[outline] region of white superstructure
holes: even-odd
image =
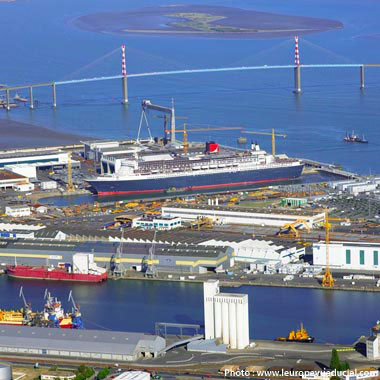
[[[132,151],[123,158],[109,156],[106,161],[114,167],[112,173],[108,172],[97,179],[104,181],[125,180],[142,180],[147,179],[151,180],[155,179],[186,176],[210,175],[222,173],[229,173],[280,168],[301,165],[299,160],[289,158],[284,154],[274,157],[263,150],[255,143],[250,151],[241,152],[225,147],[217,154],[204,152],[200,148],[188,154],[183,154],[181,149],[166,150],[160,151],[150,151],[148,146],[145,150],[138,150]]]

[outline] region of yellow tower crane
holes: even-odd
[[[328,218],[328,212],[329,211],[325,210],[325,230],[326,236],[325,234],[326,255],[326,266],[325,273],[322,280],[322,286],[325,288],[332,288],[334,285],[334,279],[330,271],[330,264],[329,249],[329,245],[330,239],[329,232],[330,226]]]
[[[183,133],[183,152],[184,154],[188,153],[188,145],[189,147],[188,140],[188,132],[193,132],[210,131],[210,132],[214,131],[235,130],[240,130],[243,128],[241,127],[225,127],[205,128],[197,128],[187,129],[187,123],[183,123],[183,130],[176,130],[175,132]],[[165,134],[171,131],[165,130]]]
[[[272,136],[272,152],[273,158],[275,155],[275,137],[282,137],[286,138],[287,136],[287,134],[281,134],[275,133],[275,131],[273,128],[271,133],[267,132],[261,132],[245,131],[242,133],[249,134],[266,135]]]
[[[67,192],[73,192],[75,189],[73,185],[72,176],[72,167],[71,156],[71,152],[68,152],[68,156],[67,171]]]

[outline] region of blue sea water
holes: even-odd
[[[121,107],[121,84],[119,80],[58,87],[58,109],[52,110],[50,89],[35,90],[35,97],[41,104],[34,112],[23,106],[9,113],[2,111],[1,117],[28,122],[57,130],[104,138],[136,137],[141,100],[147,98],[159,104],[169,105],[173,97],[178,115],[189,117],[187,122],[194,125],[243,126],[261,131],[268,131],[272,128],[288,134],[287,139],[277,139],[278,150],[290,155],[343,164],[346,169],[366,173],[380,172],[378,163],[380,136],[378,125],[380,113],[380,68],[366,68],[366,89],[359,91],[359,69],[355,68],[327,69],[303,69],[302,74],[302,96],[293,95],[293,70],[255,71],[135,78],[129,80],[130,106]],[[169,37],[142,35],[120,35],[90,32],[78,29],[70,23],[76,17],[93,12],[127,10],[156,5],[155,1],[92,0],[88,1],[24,0],[0,4],[0,34],[5,36],[0,47],[1,58],[1,82],[11,85],[117,74],[121,71],[120,53],[116,50],[124,43],[127,47],[127,67],[128,73],[194,68],[273,64],[292,64],[295,55],[292,38],[249,40],[204,39],[195,37]],[[324,0],[301,1],[258,0],[253,2],[213,0],[212,5],[233,6],[263,11],[336,19],[344,23],[344,28],[305,36],[300,39],[301,63],[380,63],[379,39],[380,27],[377,19],[380,9],[380,4],[373,0],[356,1]],[[226,131],[212,134],[192,133],[192,139],[212,138],[224,143],[234,142],[238,136],[237,131]],[[352,130],[365,135],[371,143],[359,145],[345,144],[341,141],[346,132]],[[151,127],[156,135],[163,133],[162,119],[150,117]],[[263,148],[270,149],[270,139],[257,136]],[[201,1],[185,0],[181,3],[205,3]],[[175,5],[175,0],[164,2]]]
[[[71,311],[71,306],[67,301],[69,291],[73,290],[74,297],[82,312],[85,329],[108,329],[128,331],[154,332],[154,322],[186,323],[203,325],[203,300],[202,285],[156,281],[130,280],[109,281],[101,284],[75,284],[29,280],[23,281],[0,276],[0,308],[11,309],[22,307],[22,301],[18,296],[20,284],[24,286],[24,291],[27,301],[31,302],[33,310],[41,310],[44,304],[43,297],[46,286],[53,296],[57,296],[62,302],[65,309]],[[352,344],[360,335],[368,335],[372,326],[379,318],[380,313],[378,305],[380,294],[343,291],[335,291],[262,287],[242,287],[240,288],[222,288],[221,291],[245,293],[249,295],[250,331],[251,338],[260,339],[273,339],[279,336],[283,336],[303,322],[309,333],[316,337],[316,341],[321,343]]]
[[[56,130],[103,138],[136,137],[141,99],[150,99],[155,103],[168,105],[174,97],[177,114],[188,117],[188,122],[194,125],[243,126],[262,131],[275,130],[289,134],[287,138],[277,140],[278,151],[294,156],[342,164],[347,170],[369,173],[379,172],[380,68],[366,69],[366,89],[359,91],[359,69],[342,69],[302,70],[302,96],[293,95],[293,71],[252,71],[142,78],[129,80],[130,106],[121,107],[121,83],[117,81],[58,87],[58,110],[51,109],[51,93],[46,89],[36,90],[34,95],[41,105],[34,111],[21,107],[8,113],[1,111],[0,117],[40,125]],[[106,34],[83,31],[71,25],[71,19],[93,12],[125,10],[156,5],[157,1],[87,0],[79,2],[75,0],[23,0],[9,3],[0,3],[0,34],[4,37],[0,46],[0,82],[10,85],[119,74],[121,70],[120,53],[109,54],[123,44],[127,45],[127,65],[129,73],[194,68],[248,65],[293,64],[294,45],[292,39],[248,40],[234,40]],[[378,293],[328,292],[317,290],[269,288],[243,288],[233,291],[246,292],[250,295],[251,337],[271,339],[284,334],[302,320],[310,332],[321,342],[350,343],[360,335],[367,334],[369,327],[379,318]],[[197,285],[162,283],[119,281],[96,285],[49,284],[49,288],[63,300],[71,287],[82,309],[87,327],[96,328],[101,327],[135,331],[153,331],[154,321],[202,323],[203,317],[201,287]],[[212,0],[213,5],[237,6],[264,11],[337,19],[345,25],[343,29],[305,36],[300,39],[301,63],[380,63],[379,41],[380,29],[378,18],[380,4],[374,0],[293,0],[285,2],[278,0]],[[0,307],[15,308],[20,283],[0,277]],[[41,308],[45,282],[24,282],[26,295],[37,308]],[[371,143],[359,145],[343,144],[342,139],[346,132],[353,130],[366,135]],[[235,132],[225,131],[211,137],[225,143],[237,140]],[[162,132],[162,120],[151,117],[150,122],[156,135]],[[270,139],[260,137],[259,142],[269,151]],[[209,139],[209,135],[193,134],[194,139]],[[167,0],[164,4],[176,4],[177,0]],[[195,0],[190,3],[205,3]]]

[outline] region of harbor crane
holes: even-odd
[[[152,135],[149,126],[146,114],[148,110],[152,110],[163,113],[169,117],[170,117],[170,131],[166,132],[170,134],[170,140],[173,144],[175,141],[175,119],[176,121],[175,115],[174,102],[172,98],[172,104],[171,108],[158,105],[152,104],[150,100],[142,100],[142,109],[139,126],[138,130],[138,134],[137,141],[140,141],[140,136],[142,124],[144,119],[148,130],[151,141],[152,139]]]
[[[68,298],[68,302],[72,302],[73,309],[73,313],[78,312],[79,312],[79,305],[77,305],[72,294],[72,290],[70,290]]]
[[[68,158],[67,165],[67,192],[74,192],[75,189],[73,184],[72,175],[72,167],[71,156],[71,152],[68,152],[67,157]]]
[[[149,249],[149,254],[148,259],[143,260],[143,261],[145,268],[146,266],[145,277],[149,278],[153,278],[157,277],[157,273],[156,268],[154,264],[154,259],[156,244],[156,238],[157,230],[155,230],[154,233],[151,247]]]
[[[24,305],[24,323],[25,321],[28,325],[32,320],[32,310],[30,301],[29,303],[27,302],[23,292],[23,286],[20,287],[19,297],[22,298]]]
[[[240,130],[244,128],[240,127],[225,127],[205,128],[194,128],[188,129],[187,126],[192,124],[183,123],[183,129],[181,130],[175,130],[175,134],[176,132],[181,133],[183,133],[183,153],[186,154],[188,153],[188,149],[189,145],[188,140],[188,132],[197,132],[210,131],[210,132],[215,131],[236,130]],[[171,132],[167,130],[166,129],[165,133]]]
[[[111,258],[110,265],[110,269],[113,275],[116,276],[121,276],[123,273],[121,264],[121,260],[123,252],[124,240],[124,228],[121,228],[121,236],[120,243],[116,251],[116,254],[113,254]]]
[[[276,130],[272,129],[272,132],[261,132],[247,131],[243,131],[244,134],[252,134],[263,135],[267,135],[272,136],[272,154],[274,158],[275,156],[275,149],[276,147],[275,142],[275,138],[277,137],[281,137],[286,138],[287,136],[287,134],[283,134],[275,133],[275,131]]]
[[[332,288],[334,285],[334,281],[335,281],[330,270],[330,266],[329,247],[330,239],[329,232],[330,226],[328,218],[328,210],[325,210],[325,235],[326,255],[326,267],[324,275],[322,281],[322,287],[327,288]]]

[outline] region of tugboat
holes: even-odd
[[[292,342],[307,343],[311,343],[313,342],[315,338],[308,335],[308,334],[302,322],[301,322],[299,330],[292,330],[287,338],[285,337],[281,337],[274,339],[277,341]]]
[[[347,133],[343,140],[346,142],[355,143],[368,143],[368,140],[365,139],[364,134],[362,138],[357,135],[356,136],[353,130],[351,134]]]

